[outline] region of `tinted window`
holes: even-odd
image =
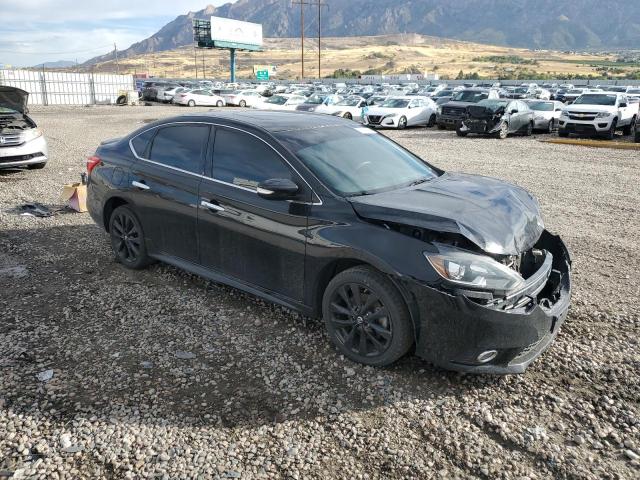
[[[132,140],[132,144],[135,154],[139,157],[144,158],[148,158],[148,149],[149,143],[155,133],[156,129],[152,129],[144,132],[139,135]]]
[[[213,170],[213,178],[232,184],[249,188],[256,188],[259,183],[267,179],[280,178],[293,179],[291,172],[277,153],[262,141],[246,133],[229,129],[217,129],[214,149]]]
[[[209,130],[209,126],[205,125],[177,125],[161,128],[158,132],[153,141],[150,156],[150,160],[169,166],[179,168],[194,173],[203,174],[203,155],[207,145]]]

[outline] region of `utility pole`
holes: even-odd
[[[318,6],[318,78],[321,78],[321,11],[322,7],[328,7],[328,5],[321,0],[292,0],[292,5],[300,5],[301,31],[301,80],[304,80],[304,6]]]
[[[196,80],[198,78],[198,74],[197,55],[197,50],[195,44],[194,47],[194,57],[195,75]]]
[[[116,43],[114,42],[115,59],[116,61],[117,73],[119,76],[119,67],[118,52]]]

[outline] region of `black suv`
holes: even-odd
[[[369,365],[389,365],[414,348],[418,355],[446,368],[470,372],[519,373],[553,341],[566,315],[570,299],[570,257],[561,239],[544,230],[537,200],[521,188],[491,178],[444,172],[421,159],[382,135],[342,118],[295,112],[224,112],[175,117],[149,124],[121,139],[104,142],[89,161],[88,205],[92,218],[108,232],[117,258],[125,267],[140,269],[155,259],[233,286],[309,315],[323,318],[331,340],[347,358]]]

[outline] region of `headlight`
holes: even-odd
[[[24,141],[27,142],[35,139],[43,135],[43,131],[38,128],[34,128],[26,131],[23,134]]]
[[[524,279],[515,271],[485,255],[481,255],[468,251],[455,248],[441,244],[435,244],[439,253],[423,252],[426,258],[441,277],[454,284],[467,287],[496,291],[510,291],[524,284]]]
[[[561,115],[559,116],[564,117],[568,117],[568,111],[564,110],[562,110],[561,113]]]
[[[384,116],[386,117],[384,118],[394,118],[398,116],[398,114],[396,113],[392,113]]]
[[[612,115],[610,112],[601,112],[597,114],[595,118],[606,118]]]

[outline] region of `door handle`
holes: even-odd
[[[132,181],[132,186],[142,190],[150,190],[150,187],[144,183],[136,181]]]
[[[216,211],[221,212],[226,210],[221,206],[213,203],[211,203],[205,200],[201,200],[201,206],[207,208],[207,209]]]

